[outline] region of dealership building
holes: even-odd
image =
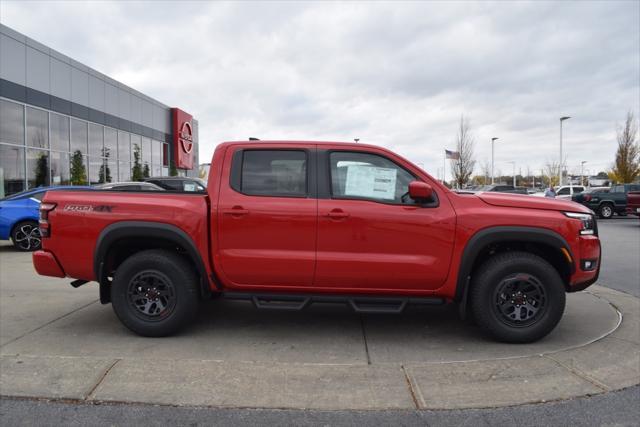
[[[191,115],[177,108],[172,108],[7,27],[0,23],[0,198],[24,190],[42,186],[127,181],[131,180],[134,166],[141,165],[135,170],[149,176],[169,175],[174,166],[179,175],[198,176],[198,123]]]

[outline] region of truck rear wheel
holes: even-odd
[[[470,298],[472,314],[476,322],[484,331],[497,340],[512,343],[529,343],[544,337],[554,329],[562,317],[565,307],[566,297],[563,282],[555,268],[543,259],[535,255],[524,252],[507,252],[492,257],[482,265],[472,279],[472,284]]]
[[[180,255],[164,250],[147,250],[135,254],[124,261],[117,269],[111,288],[111,299],[114,311],[123,324],[137,334],[152,337],[166,336],[175,333],[192,322],[196,316],[199,302],[198,281],[190,265]]]

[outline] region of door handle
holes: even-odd
[[[335,209],[326,214],[327,217],[334,219],[342,219],[347,218],[351,215],[349,213],[345,212],[340,209]]]
[[[225,209],[223,210],[223,214],[225,214],[235,216],[243,216],[248,214],[250,210],[244,209],[240,206],[234,206],[233,208],[229,209]]]

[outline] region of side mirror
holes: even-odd
[[[418,201],[430,201],[433,196],[433,188],[428,184],[424,182],[420,181],[413,181],[409,183],[409,195],[413,200]]]

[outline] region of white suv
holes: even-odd
[[[556,190],[556,198],[559,199],[571,200],[573,194],[577,194],[583,192],[586,187],[577,185],[575,186],[564,186],[556,187],[555,192]]]

